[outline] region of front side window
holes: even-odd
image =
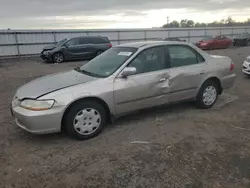
[[[87,44],[89,43],[88,38],[81,38],[80,37],[79,42],[80,45]]]
[[[66,43],[68,44],[66,45],[71,46],[79,45],[79,39],[75,38],[70,40]]]
[[[104,78],[109,76],[112,74],[126,61],[137,51],[137,48],[123,47],[115,47],[106,51],[100,55],[90,61],[86,64],[76,70],[76,71],[81,72],[85,74],[87,74],[91,76]]]
[[[177,46],[168,46],[168,51],[169,55],[170,65],[172,67],[178,67],[182,66],[193,65],[199,63],[204,62],[204,61],[203,57],[196,52],[194,50],[187,46],[175,45]]]
[[[138,54],[135,59],[133,59],[131,63],[130,62],[129,67],[135,67],[137,71],[137,75],[138,74],[155,71],[164,69],[166,68],[165,59],[164,47],[160,46],[161,47],[155,47],[147,49]]]

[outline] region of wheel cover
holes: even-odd
[[[213,86],[209,86],[204,90],[203,95],[203,103],[208,106],[213,104],[215,102],[217,95],[217,91],[215,87]]]
[[[75,117],[73,123],[74,128],[79,134],[84,135],[89,135],[95,132],[100,127],[101,121],[101,116],[99,112],[95,109],[91,108],[87,108],[78,112]]]
[[[63,56],[60,54],[56,54],[54,57],[55,62],[59,63],[63,61]]]

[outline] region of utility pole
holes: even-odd
[[[169,24],[169,16],[167,16],[167,24]]]

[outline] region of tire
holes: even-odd
[[[209,80],[204,83],[203,84],[200,89],[196,98],[196,104],[198,108],[204,109],[208,109],[212,107],[215,103],[218,97],[218,93],[219,89],[218,84],[212,80]],[[205,92],[208,92],[206,95]]]
[[[55,53],[52,57],[53,62],[56,63],[62,63],[64,60],[64,55],[61,53]]]
[[[64,121],[64,127],[67,133],[72,137],[79,140],[84,140],[92,138],[96,136],[101,132],[105,125],[107,121],[107,112],[106,112],[104,107],[97,102],[90,100],[85,100],[87,101],[82,101],[78,102],[71,107],[70,108],[65,116]]]

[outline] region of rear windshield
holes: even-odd
[[[123,47],[113,47],[90,61],[89,62],[78,69],[76,69],[76,71],[96,77],[107,77],[114,73],[117,69],[137,51],[137,48]]]

